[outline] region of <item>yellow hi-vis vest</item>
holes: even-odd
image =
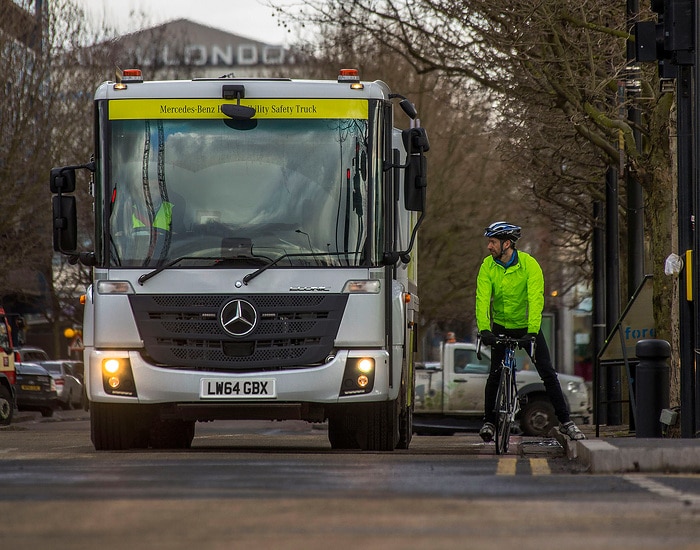
[[[154,220],[153,226],[158,229],[169,231],[171,229],[172,219],[172,208],[173,204],[169,202],[163,202],[159,208]]]
[[[172,216],[172,210],[173,204],[166,201],[161,204],[156,215],[152,226],[157,229],[161,229],[167,231],[171,230]],[[134,210],[132,213],[132,229],[147,227],[146,223],[139,217],[136,211],[136,206],[134,206]]]

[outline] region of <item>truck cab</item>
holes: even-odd
[[[336,80],[240,79],[233,77],[171,81],[148,81],[134,68],[103,84],[95,91],[95,149],[92,162],[52,169],[54,248],[91,267],[94,278],[84,297],[83,335],[86,391],[90,404],[93,443],[98,451],[145,447],[188,448],[193,440],[196,422],[238,418],[327,422],[331,447],[387,451],[408,447],[412,432],[413,361],[418,304],[415,238],[424,214],[428,141],[412,103],[380,81],[361,81],[356,69],[342,69]],[[79,169],[91,171],[95,217],[94,250],[78,251],[74,173]],[[403,119],[410,126],[401,130],[393,125]]]

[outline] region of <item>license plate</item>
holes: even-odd
[[[41,387],[37,385],[20,385],[21,389],[27,391],[40,391],[41,389]]]
[[[201,399],[224,399],[247,398],[276,398],[276,393],[275,378],[255,378],[235,379],[206,378],[201,379],[200,392]]]

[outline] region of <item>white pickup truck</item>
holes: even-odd
[[[483,420],[484,408],[484,389],[490,366],[489,348],[481,348],[481,359],[477,358],[476,347],[473,343],[445,343],[441,351],[441,362],[416,363],[416,395],[414,417],[414,432],[418,434],[440,433],[449,434],[459,431],[471,431],[479,428]],[[546,395],[544,385],[537,372],[524,352],[518,352],[518,372],[516,379],[520,399],[519,426],[523,434],[534,436],[546,436],[557,422],[552,405]],[[591,411],[588,389],[583,378],[559,373],[559,380],[573,419],[583,423],[590,423]]]

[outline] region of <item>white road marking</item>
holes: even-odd
[[[685,504],[695,507],[700,507],[700,494],[695,494],[683,492],[653,480],[645,476],[633,475],[623,475],[624,479],[640,487],[663,497],[679,501]]]

